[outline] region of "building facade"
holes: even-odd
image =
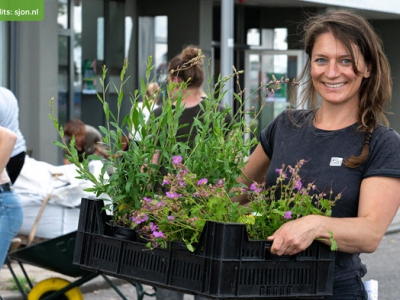
[[[241,84],[250,90],[261,79],[266,81],[271,74],[280,74],[291,77],[295,76],[304,62],[304,56],[299,38],[298,24],[309,14],[336,7],[348,7],[352,4],[342,0],[319,1],[281,0],[154,0],[150,1],[130,0],[45,0],[45,16],[42,22],[0,22],[0,58],[3,63],[0,69],[0,83],[14,91],[19,101],[21,129],[34,158],[54,164],[61,163],[61,151],[52,143],[59,138],[48,115],[51,111],[50,102],[54,113],[63,125],[70,118],[81,118],[85,123],[95,126],[104,125],[101,105],[95,93],[101,91],[100,78],[104,64],[108,71],[108,81],[117,83],[125,58],[129,61],[128,74],[130,78],[127,88],[132,93],[139,85],[146,72],[148,57],[152,55],[154,67],[150,76],[159,80],[164,78],[167,61],[180,52],[185,45],[193,44],[201,47],[207,59],[207,71],[216,77],[233,63],[236,69],[245,71]],[[381,36],[392,69],[394,88],[390,119],[392,127],[400,132],[400,102],[395,100],[400,97],[400,88],[396,84],[397,75],[400,71],[399,42],[397,36],[400,26],[400,8],[394,1],[381,0],[378,8],[374,0],[365,0],[362,8],[351,7],[368,17]],[[260,128],[268,123],[287,103],[287,95],[283,92],[260,119]],[[110,103],[115,103],[118,95],[111,87],[106,95]],[[131,104],[125,100],[122,111],[128,112]]]

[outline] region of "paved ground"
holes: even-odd
[[[362,254],[362,258],[369,268],[369,271],[365,279],[377,279],[379,282],[379,300],[390,300],[399,299],[396,289],[400,280],[400,273],[398,272],[400,256],[397,255],[400,244],[400,210],[397,214],[381,244],[376,252],[372,254]],[[106,281],[100,276],[78,287],[84,295],[84,300],[117,300],[122,298],[106,283]],[[4,300],[22,300],[23,298],[20,292],[14,288],[15,284],[8,268],[4,265],[0,272],[0,294]],[[34,283],[53,277],[59,277],[71,281],[77,280],[77,278],[70,277],[30,265],[25,264],[26,272]],[[135,287],[131,284],[121,279],[111,278],[128,300],[134,300],[139,299]],[[18,265],[14,262],[12,266],[18,277],[24,277]],[[150,293],[154,292],[150,286],[143,286],[145,292]],[[141,300],[154,300],[154,297],[144,296]],[[193,296],[186,294],[184,300],[192,300]]]
[[[378,292],[379,300],[400,300],[399,293],[400,271],[399,273],[400,259],[399,251],[400,247],[400,230],[397,233],[387,234],[382,240],[376,252],[369,254],[361,254],[361,258],[364,264],[366,264],[368,271],[363,280],[367,280],[374,279],[378,281]]]

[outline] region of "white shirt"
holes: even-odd
[[[22,152],[26,151],[26,142],[20,130],[19,125],[19,111],[18,102],[14,94],[9,90],[3,87],[0,87],[0,125],[14,132],[17,136],[17,140],[12,153],[11,156],[12,157]]]
[[[138,102],[138,110],[142,112],[143,114],[143,119],[146,124],[150,117],[150,112],[148,108],[142,103],[144,102],[140,102],[139,104]],[[130,137],[137,141],[140,141],[142,138],[140,134],[140,127],[135,133],[135,129],[133,127],[131,132]],[[152,104],[152,108],[153,110],[159,106],[157,105],[153,102]]]

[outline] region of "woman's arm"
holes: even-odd
[[[16,142],[17,138],[16,134],[15,134],[11,131],[5,128],[0,126],[0,172],[1,174],[4,170],[9,160]]]
[[[303,250],[309,246],[316,238],[323,238],[329,240],[329,231],[332,231],[338,246],[338,251],[353,253],[370,253],[375,251],[396,213],[400,204],[400,178],[379,177],[377,176],[364,179],[361,184],[358,216],[353,218],[335,218],[312,215],[308,216],[286,223],[271,236],[267,239],[274,241],[271,250],[272,253],[280,255],[286,254],[291,255]]]
[[[262,183],[265,181],[265,177],[270,164],[270,160],[264,151],[261,145],[259,144],[254,151],[250,156],[243,170],[243,175],[237,179],[238,182],[250,186],[253,182]],[[246,195],[241,195],[243,196],[237,197],[232,199],[232,201],[239,202],[242,204],[248,203],[248,199]]]

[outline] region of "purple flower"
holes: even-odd
[[[252,183],[250,187],[250,190],[254,191],[255,193],[259,193],[263,190],[262,189],[261,187],[256,187],[258,186],[254,183]]]
[[[294,185],[294,189],[296,189],[300,190],[302,186],[302,184],[300,180],[298,182],[297,180],[295,187]]]
[[[166,196],[169,198],[178,198],[182,197],[182,194],[179,194],[175,192],[169,192],[171,191],[167,192],[166,191]]]
[[[292,217],[292,212],[290,211],[286,211],[284,214],[284,218],[287,219],[291,219]]]
[[[152,222],[149,224],[151,231],[156,231],[158,228],[158,226],[157,226]]]
[[[180,156],[173,156],[172,159],[172,163],[173,165],[177,165],[181,163],[182,161],[182,157]]]
[[[159,238],[165,238],[165,237],[162,231],[153,231],[153,233],[154,237]]]
[[[223,187],[225,183],[224,180],[225,179],[220,179],[216,182],[216,186],[219,187]]]
[[[162,183],[162,185],[169,185],[171,182],[169,180],[165,179],[164,179]]]
[[[168,220],[175,220],[175,217],[170,215],[169,217],[168,215]]]
[[[207,184],[208,180],[205,178],[201,178],[203,179],[200,179],[197,183],[198,186]]]
[[[148,220],[148,214],[145,215],[143,216],[144,215],[140,216],[140,215],[136,217],[131,216],[131,218],[130,216],[131,221],[135,222],[136,224],[140,224]]]
[[[151,202],[152,200],[152,198],[150,197],[143,197],[143,200],[147,202]]]

